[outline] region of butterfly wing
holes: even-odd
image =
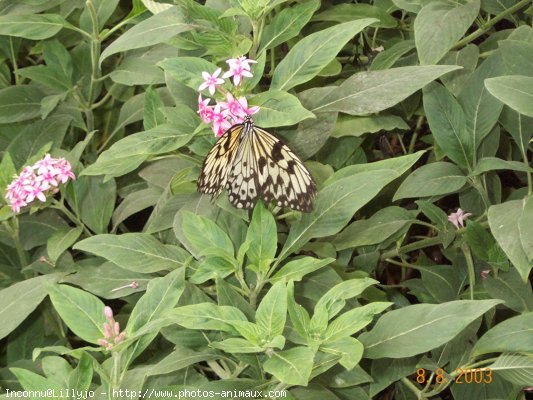
[[[199,192],[217,196],[226,185],[230,169],[233,164],[239,145],[243,125],[235,125],[227,131],[224,135],[220,137],[205,158],[200,175],[197,182],[197,188]]]
[[[252,207],[259,195],[259,188],[257,160],[258,155],[254,150],[252,143],[252,139],[253,125],[249,124],[244,126],[242,134],[242,139],[239,145],[233,164],[230,170],[228,180],[226,184],[229,194],[229,200],[231,204],[238,208],[242,208],[247,209]]]
[[[288,146],[265,130],[254,126],[251,141],[255,155],[258,181],[261,198],[267,202],[275,202],[278,206],[287,207],[300,211],[307,212],[312,211],[312,201],[316,194],[316,185],[311,175],[300,159],[296,156]]]

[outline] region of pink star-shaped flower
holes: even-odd
[[[219,67],[211,76],[207,71],[202,72],[202,77],[204,78],[204,82],[198,87],[200,91],[205,89],[208,88],[209,94],[214,95],[216,88],[216,86],[224,83],[224,79],[218,77],[222,71]]]

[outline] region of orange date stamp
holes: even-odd
[[[490,384],[493,380],[492,372],[491,368],[469,368],[465,369],[459,368],[455,369],[454,374],[447,374],[442,368],[438,368],[434,373],[434,378],[436,383],[439,384],[447,383],[451,381],[456,384]],[[420,367],[416,372],[416,379],[417,383],[422,384],[426,383],[427,381],[426,375],[428,371]]]

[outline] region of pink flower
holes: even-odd
[[[213,111],[213,118],[212,120],[213,124],[213,128],[212,128],[216,136],[221,136],[231,127],[231,123],[226,119],[225,113],[221,111],[221,105],[217,104]]]
[[[99,344],[104,347],[108,350],[111,350],[114,345],[122,342],[125,338],[126,332],[120,332],[120,327],[119,323],[114,320],[113,313],[112,309],[107,306],[104,309],[104,314],[108,322],[103,322],[104,334],[104,338],[98,340]]]
[[[457,208],[459,209],[455,213],[451,213],[448,217],[448,221],[450,221],[457,229],[465,227],[464,226],[464,222],[468,217],[472,215],[471,213],[465,213],[461,208]]]
[[[207,98],[208,99],[203,99],[200,93],[198,100],[198,111],[197,111],[204,123],[208,123],[212,121],[213,114],[213,110],[212,107],[208,106],[209,103],[211,99]]]
[[[65,183],[70,179],[75,179],[75,176],[71,169],[71,165],[66,159],[62,158],[54,159],[47,153],[44,158],[38,161],[32,166],[28,166],[24,167],[20,175],[15,177],[13,181],[7,186],[5,197],[9,202],[13,212],[19,213],[21,209],[37,199],[45,203],[47,194],[53,194],[57,193],[59,183]]]
[[[236,65],[232,67],[230,67],[230,70],[226,72],[223,76],[223,78],[233,77],[233,82],[235,86],[238,86],[243,78],[244,77],[253,77],[252,73],[248,70],[244,69],[245,68],[241,65]]]
[[[211,75],[206,71],[202,72],[202,74],[204,81],[199,87],[200,91],[205,89],[208,88],[210,95],[214,95],[216,88],[216,86],[224,83],[224,79],[218,78],[221,72],[221,68],[219,68]]]

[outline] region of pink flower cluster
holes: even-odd
[[[226,60],[229,66],[229,70],[219,77],[223,69],[219,68],[212,74],[204,71],[202,74],[204,81],[199,87],[199,91],[207,89],[212,97],[218,88],[225,96],[225,101],[220,101],[214,106],[209,105],[211,99],[207,98],[203,99],[200,93],[198,100],[198,112],[204,123],[212,123],[215,135],[222,136],[232,125],[243,123],[245,115],[252,115],[259,111],[259,106],[248,107],[247,99],[243,96],[235,98],[232,93],[223,91],[219,86],[225,83],[224,78],[228,78],[233,77],[233,83],[236,88],[240,85],[244,77],[253,77],[250,64],[258,61],[247,59],[244,55],[235,59]]]
[[[26,166],[22,171],[7,187],[7,191],[5,198],[9,201],[11,208],[15,213],[19,213],[21,209],[37,199],[42,202],[46,202],[46,196],[50,193],[54,194],[58,192],[59,183],[65,183],[70,179],[75,179],[75,175],[72,171],[70,163],[65,158],[53,158],[47,153],[44,158],[38,161],[32,166]]]
[[[99,339],[98,342],[99,344],[109,350],[116,344],[120,343],[125,339],[126,333],[124,332],[120,332],[120,327],[119,323],[114,320],[113,312],[110,307],[106,306],[104,309],[104,314],[109,322],[103,322],[104,332],[104,339]]]

